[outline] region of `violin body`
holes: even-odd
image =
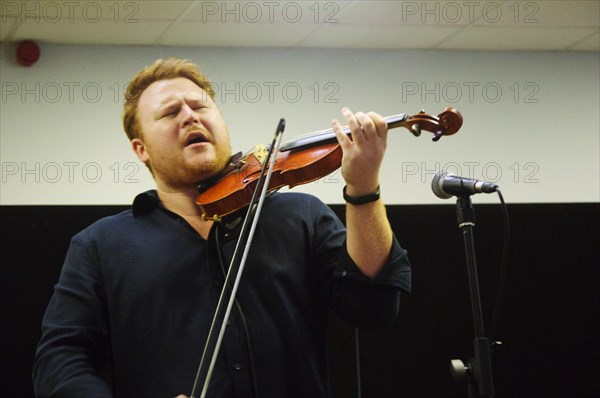
[[[340,168],[343,154],[332,129],[328,129],[307,135],[284,144],[276,156],[275,162],[268,188],[269,192],[286,186],[291,188],[295,186],[315,181]],[[202,186],[195,202],[202,208],[204,219],[220,221],[223,217],[247,206],[250,202],[263,169],[265,148],[256,149],[230,164],[225,174],[212,181],[209,187]],[[387,117],[388,128],[404,127],[410,130],[415,136],[419,136],[422,130],[433,132],[435,142],[442,136],[456,133],[462,125],[462,117],[459,112],[451,108],[446,108],[437,118],[427,115],[422,111],[414,116],[403,114]],[[349,129],[344,125],[343,130],[350,135]]]

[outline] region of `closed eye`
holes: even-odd
[[[162,113],[160,117],[163,118],[167,117],[171,118],[176,116],[178,114],[179,110],[180,109],[167,109]]]
[[[206,105],[200,102],[193,102],[195,103],[190,103],[189,105],[192,110],[197,111],[206,108]]]

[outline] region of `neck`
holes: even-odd
[[[177,214],[183,218],[205,239],[207,238],[213,223],[212,221],[206,221],[202,219],[202,213],[200,207],[196,204],[195,199],[198,193],[196,187],[182,188],[173,188],[157,182],[157,194],[164,206],[169,210]]]

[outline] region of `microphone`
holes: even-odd
[[[434,194],[440,198],[447,199],[453,196],[464,196],[479,193],[492,193],[496,191],[498,187],[496,184],[489,182],[457,176],[443,172],[445,171],[440,171],[433,176],[432,185],[432,189]]]

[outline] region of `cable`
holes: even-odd
[[[355,346],[356,366],[357,388],[357,398],[362,398],[361,374],[360,357],[360,348],[359,333],[359,329],[355,327],[354,331],[355,337]]]
[[[238,310],[246,338],[249,359],[253,384],[254,394],[255,398],[259,398],[256,375],[256,371],[253,357],[252,350],[251,341],[246,319],[243,311],[241,306],[239,302],[236,297],[235,301],[236,307]],[[226,270],[221,250],[221,246],[219,236],[220,229],[217,225],[217,230],[215,235],[216,239],[217,252],[220,265],[224,277],[226,277]]]

